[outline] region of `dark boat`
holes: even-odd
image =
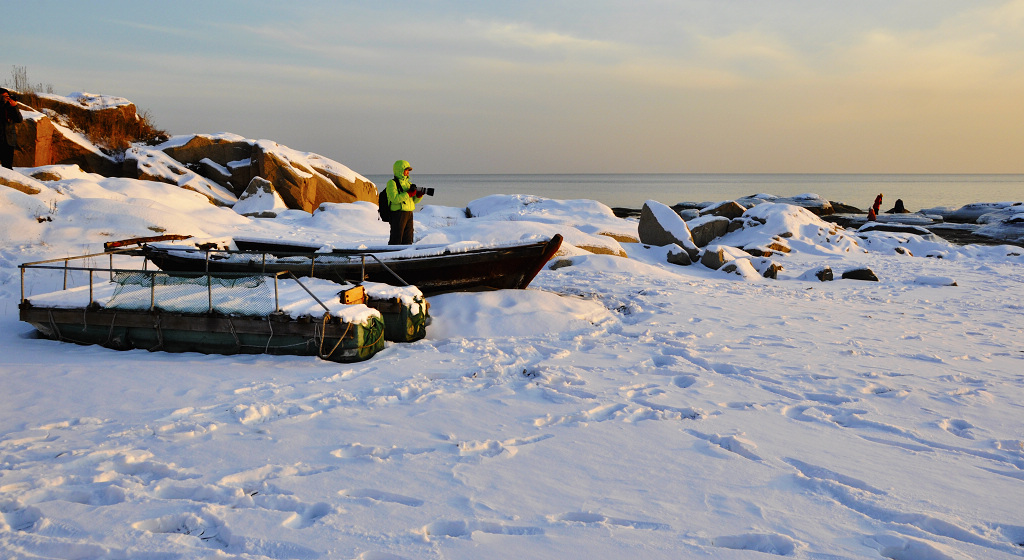
[[[326,253],[312,251],[290,252],[279,249],[258,251],[203,250],[170,245],[145,244],[138,250],[164,271],[212,273],[270,273],[288,271],[298,276],[311,276],[339,282],[355,282],[368,281],[404,285],[415,285],[425,294],[492,289],[525,289],[562,244],[562,236],[556,234],[553,238],[539,241],[481,248],[461,249],[458,245],[418,247],[414,245],[391,251]]]
[[[58,341],[100,345],[118,350],[137,349],[225,354],[268,354],[306,355],[339,362],[365,361],[384,348],[388,333],[385,317],[390,313],[394,324],[389,328],[406,342],[422,336],[421,326],[426,320],[426,304],[417,305],[417,314],[397,301],[379,313],[344,302],[329,282],[318,287],[320,296],[286,273],[255,275],[209,275],[107,267],[71,267],[67,260],[100,256],[88,255],[51,261],[22,264],[22,299],[19,305],[19,319],[33,325],[42,336]],[[36,274],[63,274],[67,283],[68,274],[87,275],[86,285],[25,297],[25,272]],[[320,305],[306,310],[307,298]],[[300,311],[286,311],[285,307],[298,305]],[[388,302],[375,302],[376,308]]]
[[[20,304],[19,320],[32,324],[45,338],[86,345],[95,344],[118,350],[138,349],[215,354],[256,354],[317,356],[322,359],[340,362],[365,361],[384,348],[384,321],[379,319],[362,324],[350,324],[337,321],[293,320],[283,315],[255,317],[140,310],[110,310],[94,306],[68,309],[36,306],[27,300]]]

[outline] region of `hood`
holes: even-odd
[[[399,160],[394,163],[393,168],[394,175],[397,177],[403,177],[404,169],[412,167],[408,161],[404,160]]]

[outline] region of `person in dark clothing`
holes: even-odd
[[[16,142],[8,140],[9,136],[12,140],[15,138],[13,129],[14,125],[23,121],[22,113],[17,107],[17,103],[10,91],[4,88],[0,88],[0,94],[2,94],[2,102],[0,102],[0,110],[3,113],[0,121],[2,128],[0,131],[0,163],[4,167],[9,168],[13,168],[13,158],[15,149],[17,146]]]
[[[879,194],[876,198],[872,206],[869,210],[867,220],[870,221],[875,221],[879,212],[882,203],[883,195]]]
[[[394,178],[388,181],[386,188],[386,197],[391,211],[390,216],[390,232],[389,245],[405,245],[412,244],[414,239],[414,223],[413,214],[416,203],[420,202],[423,196],[409,180],[409,174],[412,168],[408,161],[398,160],[393,164]]]

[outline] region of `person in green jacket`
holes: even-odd
[[[394,175],[393,179],[389,180],[386,187],[387,198],[391,211],[389,245],[405,245],[413,243],[414,229],[413,213],[415,209],[415,205],[421,201],[423,194],[417,191],[416,186],[410,182],[409,177],[412,168],[408,161],[398,159],[393,166]]]

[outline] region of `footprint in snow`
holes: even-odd
[[[418,507],[423,505],[424,501],[420,499],[402,495],[371,489],[348,489],[337,492],[339,495],[356,499],[361,499],[370,500],[376,502],[382,502],[395,503],[411,507]]]
[[[940,428],[958,437],[966,439],[974,439],[974,437],[970,430],[976,428],[965,420],[953,419],[944,419],[939,424]]]
[[[552,522],[589,525],[598,526],[613,526],[624,527],[647,530],[667,530],[671,528],[669,525],[661,523],[609,517],[600,514],[587,512],[569,512],[558,515],[547,517]]]
[[[541,535],[545,532],[540,528],[529,526],[512,526],[499,523],[489,522],[457,520],[443,520],[434,522],[424,526],[415,532],[422,535],[427,542],[433,537],[468,538],[475,532],[480,532],[497,535],[524,536]]]
[[[775,533],[765,534],[748,533],[740,535],[715,537],[712,541],[713,546],[734,550],[748,550],[784,556],[792,555],[800,548],[805,547],[803,543],[785,535]]]

